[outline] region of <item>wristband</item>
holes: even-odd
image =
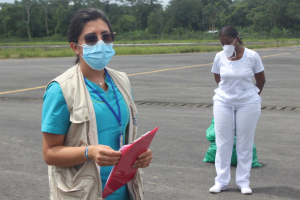
[[[90,160],[91,161],[88,157],[88,151],[89,147],[88,145],[85,149],[85,156],[87,159],[89,164]]]

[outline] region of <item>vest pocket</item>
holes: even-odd
[[[92,176],[84,176],[73,179],[68,178],[67,174],[63,172],[58,171],[56,179],[57,183],[57,193],[59,198],[64,200],[66,199],[87,200],[94,199],[94,190],[95,182],[96,182]]]
[[[79,189],[76,189],[76,188],[72,190],[66,191],[58,187],[58,192],[60,199],[67,200],[80,200],[82,198],[84,190],[82,189],[84,188]]]

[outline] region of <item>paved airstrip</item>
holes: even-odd
[[[202,162],[210,143],[206,140],[206,130],[209,126],[212,118],[212,103],[213,91],[217,86],[210,71],[215,53],[199,53],[133,56],[116,56],[111,60],[109,67],[127,73],[131,82],[134,97],[139,113],[139,135],[159,126],[160,128],[151,145],[154,157],[153,161],[149,168],[144,169],[144,182],[145,199],[163,200],[238,199],[300,199],[300,88],[300,46],[257,50],[262,58],[265,67],[266,83],[262,95],[262,114],[257,129],[255,138],[258,160],[263,166],[258,168],[252,168],[250,181],[253,194],[248,196],[241,195],[235,183],[235,167],[232,167],[232,179],[226,191],[215,195],[209,193],[208,189],[214,184],[215,170],[213,164]],[[23,200],[48,199],[48,190],[47,167],[43,160],[42,153],[42,133],[40,132],[42,99],[47,83],[73,65],[75,58],[38,58],[36,59],[20,59],[0,60],[0,200],[22,199]]]

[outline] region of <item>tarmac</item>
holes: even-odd
[[[108,67],[128,73],[131,84],[134,98],[139,112],[138,116],[139,136],[158,126],[159,130],[150,147],[153,152],[154,157],[151,165],[143,170],[144,199],[165,200],[213,200],[274,199],[279,200],[300,199],[300,155],[299,151],[300,131],[300,92],[299,88],[300,62],[300,46],[270,49],[260,49],[256,50],[262,58],[267,81],[261,95],[262,99],[262,114],[256,131],[255,142],[257,149],[258,162],[263,165],[251,170],[251,187],[253,191],[253,195],[242,195],[235,184],[235,167],[231,167],[231,174],[232,178],[227,190],[217,194],[211,194],[207,191],[213,185],[216,174],[213,163],[206,163],[202,161],[209,146],[206,136],[206,130],[209,126],[213,117],[212,106],[213,91],[217,86],[210,70],[216,52],[204,53],[128,56],[114,56]],[[75,64],[75,58],[37,58],[35,59],[18,59],[0,60],[0,200],[9,200],[20,199],[24,200],[49,199],[47,168],[42,155],[42,134],[40,130],[43,96],[47,83]]]

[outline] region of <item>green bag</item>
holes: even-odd
[[[217,149],[215,141],[215,137],[214,122],[214,118],[212,118],[211,124],[207,130],[206,133],[206,137],[207,139],[210,143],[210,145],[203,160],[205,162],[209,162],[214,163]],[[231,160],[231,164],[232,166],[236,166],[237,164],[236,143],[236,137],[235,137],[232,155]],[[253,148],[253,154],[252,167],[258,167],[262,166],[262,165],[258,163],[257,156],[256,147],[254,143]]]
[[[212,118],[211,124],[207,130],[206,131],[206,137],[209,142],[213,142],[215,141],[215,137],[214,122],[214,118]]]

